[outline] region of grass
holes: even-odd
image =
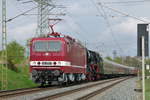
[[[146,90],[146,100],[150,100],[150,79],[146,79],[145,83],[146,85],[145,84]]]
[[[146,100],[150,100],[150,79],[146,79],[145,82],[145,87],[146,91],[145,89],[146,92],[145,97],[146,95]],[[149,70],[146,70],[146,76],[150,76],[150,74]]]
[[[29,67],[25,66],[27,67],[19,67],[19,72],[15,72],[11,70],[8,69],[8,86],[7,84],[8,89],[7,90],[17,89],[22,88],[28,88],[36,86],[38,86],[31,81],[33,80],[30,80],[29,69]],[[2,67],[0,64],[0,76],[2,75]],[[3,77],[0,77],[0,86],[1,86],[1,78]]]
[[[145,98],[146,100],[150,100],[150,79],[145,79],[145,90],[146,94],[145,92]],[[147,70],[146,69],[145,74],[146,76],[150,76],[150,72]],[[138,82],[138,83],[142,89],[142,80],[141,80],[139,81]]]

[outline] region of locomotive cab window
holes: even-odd
[[[59,41],[38,41],[34,42],[34,50],[38,52],[44,52],[48,51],[49,52],[56,52],[61,51],[61,49],[62,45],[61,47],[62,43]]]

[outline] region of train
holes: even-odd
[[[56,82],[60,84],[68,83],[73,82],[78,82],[86,80],[91,81],[97,80],[108,77],[122,76],[131,75],[136,75],[136,68],[123,65],[115,63],[106,59],[103,59],[100,55],[100,54],[94,51],[90,50],[84,46],[83,46],[81,42],[69,36],[60,34],[61,33],[53,32],[52,33],[47,35],[43,37],[39,37],[33,38],[30,42],[30,69],[31,77],[34,82],[42,85],[47,84],[52,84],[52,82]]]

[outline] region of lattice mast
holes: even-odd
[[[7,42],[7,31],[6,27],[7,29],[6,24],[6,0],[2,0],[2,61],[3,63],[1,69],[2,73],[1,78],[1,90],[7,90],[7,85],[8,83],[7,80],[8,82],[7,77],[7,48],[6,50]]]
[[[37,36],[39,36],[40,35],[48,32],[48,25],[49,11],[51,6],[49,5],[51,2],[51,0],[43,0],[45,1],[41,0],[35,0],[38,4],[38,20],[37,24],[38,22],[37,31]]]

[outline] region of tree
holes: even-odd
[[[108,56],[105,58],[111,61],[113,61],[113,59],[109,56]]]
[[[13,70],[16,71],[17,71],[17,69],[16,66],[17,68],[16,64],[20,64],[25,58],[24,54],[25,50],[25,48],[15,41],[13,41],[7,45],[7,50],[8,58],[7,56],[8,67]]]
[[[122,64],[122,58],[120,57],[115,57],[113,60],[113,61],[118,63],[121,64]]]

